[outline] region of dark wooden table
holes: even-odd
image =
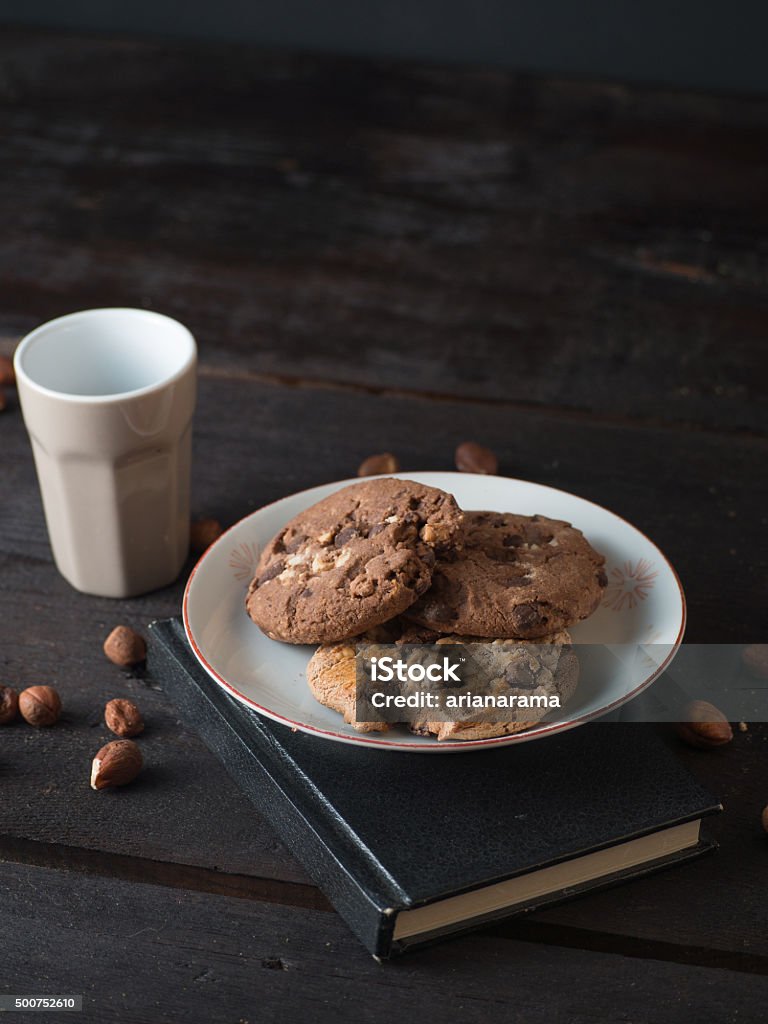
[[[394,450],[406,469],[448,469],[456,443],[475,438],[498,451],[503,473],[565,488],[612,508],[652,536],[675,562],[688,591],[691,641],[766,640],[768,457],[768,99],[720,97],[476,70],[268,53],[230,46],[98,38],[8,30],[0,37],[0,352],[10,353],[24,332],[48,317],[88,306],[143,305],[177,316],[195,331],[202,355],[195,439],[194,511],[230,522],[288,492],[351,474],[372,451]],[[13,686],[54,683],[65,698],[65,719],[51,731],[11,725],[0,734],[0,988],[7,993],[84,993],[88,1022],[386,1021],[393,1019],[558,1022],[763,1021],[768,1013],[768,843],[758,820],[768,798],[767,727],[753,724],[724,750],[678,754],[727,807],[713,826],[721,850],[696,863],[462,938],[381,967],[368,956],[194,734],[183,727],[152,675],[118,671],[100,653],[103,636],[119,621],[137,626],[178,611],[183,584],[125,603],[81,596],[53,568],[26,433],[13,395],[0,424],[0,675]],[[107,737],[100,716],[105,700],[118,694],[138,699],[150,723],[143,745],[149,769],[125,791],[94,793],[88,787],[89,760]]]

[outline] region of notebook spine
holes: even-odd
[[[157,642],[150,646],[148,667],[151,673],[154,664],[162,662],[164,679],[177,681],[173,691],[174,703],[261,814],[272,826],[292,853],[313,877],[360,940],[374,956],[385,958],[390,955],[396,910],[402,905],[399,895],[362,848],[333,821],[327,808],[318,813],[316,794],[306,792],[309,781],[280,756],[255,715],[247,740],[226,715],[226,704],[207,706],[208,701],[190,680],[176,680],[180,672],[178,649],[173,655],[168,646],[176,639],[163,621],[150,624],[150,633]],[[322,834],[333,830],[333,848]],[[222,702],[227,702],[231,699],[221,693]],[[357,867],[353,875],[350,867],[354,862]]]

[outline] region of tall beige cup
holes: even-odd
[[[191,433],[196,394],[196,344],[190,331],[178,322],[152,311],[114,308],[83,311],[55,319],[35,329],[18,345],[14,362],[24,420],[31,439],[50,541],[58,570],[78,591],[115,598],[138,595],[172,582],[180,572],[188,551]]]

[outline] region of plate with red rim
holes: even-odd
[[[347,725],[340,715],[315,701],[305,681],[306,666],[316,647],[286,644],[266,638],[245,612],[245,596],[262,548],[295,515],[338,489],[361,481],[357,479],[338,481],[293,494],[253,512],[225,532],[202,556],[189,577],[183,599],[183,623],[191,648],[205,671],[234,698],[276,722],[326,739],[389,751],[445,753],[484,749],[540,739],[596,719],[636,696],[664,671],[681,645],[687,612],[683,590],[674,568],[656,545],[633,525],[606,509],[581,497],[541,484],[510,478],[450,472],[413,472],[394,475],[451,492],[462,508],[545,516],[572,522],[605,557],[608,582],[601,606],[589,619],[570,628],[574,644],[600,644],[618,651],[641,650],[644,656],[631,659],[631,670],[583,674],[576,692],[567,704],[524,733],[481,740],[442,741],[415,735],[398,725],[383,733],[362,733]]]

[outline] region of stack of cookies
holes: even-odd
[[[342,713],[347,722],[362,730],[390,728],[386,723],[355,722],[355,640],[395,643],[494,642],[500,650],[525,645],[569,644],[568,627],[590,615],[599,605],[606,582],[604,559],[571,524],[543,517],[481,511],[461,512],[452,494],[408,480],[382,477],[346,487],[297,515],[265,547],[245,600],[249,616],[270,638],[291,644],[320,644],[306,671],[311,691],[320,702]],[[445,739],[508,735],[536,722],[493,723],[420,723],[420,731]],[[576,686],[575,659],[561,659],[562,671],[549,681],[566,700]]]

